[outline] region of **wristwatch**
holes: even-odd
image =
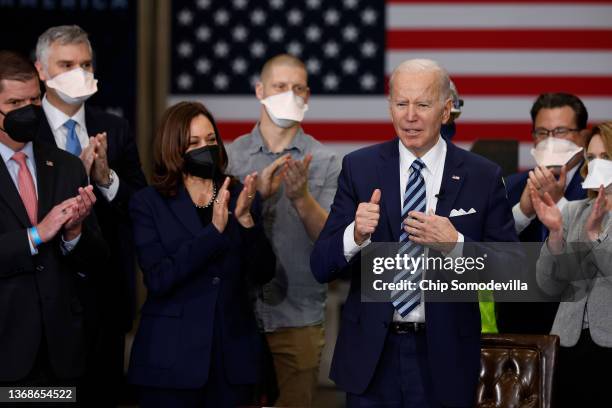
[[[109,172],[109,179],[108,183],[102,184],[98,184],[97,183],[98,187],[104,188],[106,189],[110,187],[114,181],[114,173],[111,169]]]

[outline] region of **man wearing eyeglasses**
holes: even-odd
[[[505,181],[509,201],[512,207],[516,231],[521,242],[544,242],[549,233],[536,216],[527,187],[527,179],[531,180],[542,198],[547,191],[560,210],[570,201],[586,198],[586,192],[581,185],[583,180],[579,170],[583,162],[583,151],[577,153],[562,167],[549,167],[539,166],[528,171],[508,176]],[[565,93],[546,93],[540,95],[532,105],[531,116],[533,125],[532,132],[535,149],[542,143],[550,144],[552,148],[562,150],[584,148],[587,132],[588,113],[584,104],[577,96]],[[497,308],[499,332],[542,334],[549,334],[557,308],[558,303],[498,303]],[[571,142],[572,143],[559,143],[548,138],[554,138]]]

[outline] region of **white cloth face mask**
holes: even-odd
[[[545,167],[553,167],[562,166],[569,162],[576,154],[582,151],[582,147],[580,147],[571,141],[553,137],[549,137],[538,143],[536,147],[531,149],[531,153],[538,165]]]
[[[588,163],[588,174],[582,184],[582,188],[595,190],[599,189],[602,184],[607,191],[612,183],[612,161],[604,159],[595,158]]]
[[[59,74],[52,78],[46,81],[46,86],[55,90],[60,98],[67,104],[77,105],[82,103],[98,91],[97,81],[94,77],[93,73],[86,71],[79,67],[70,71]]]
[[[288,128],[302,121],[305,113],[308,109],[308,105],[302,97],[295,95],[293,91],[288,91],[282,93],[269,96],[260,101],[265,107],[270,119],[278,126],[282,128]]]

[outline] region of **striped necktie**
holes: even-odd
[[[423,161],[417,158],[413,162],[411,166],[412,171],[409,177],[405,192],[403,197],[401,233],[399,241],[400,248],[398,253],[402,258],[405,254],[411,258],[416,258],[425,252],[422,245],[413,242],[409,239],[409,235],[405,231],[403,222],[407,218],[410,211],[416,211],[425,212],[426,208],[426,186],[421,172],[425,165]],[[399,314],[404,317],[420,304],[421,296],[421,292],[418,287],[418,283],[422,277],[423,269],[408,268],[397,273],[394,277],[394,283],[404,279],[417,283],[416,290],[393,291],[391,295],[392,303]]]
[[[74,155],[77,156],[81,155],[82,148],[77,135],[76,130],[76,126],[77,122],[72,119],[70,119],[65,122],[63,126],[67,128],[68,132],[67,133],[66,146],[65,150]]]

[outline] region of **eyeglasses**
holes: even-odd
[[[542,139],[547,138],[550,134],[554,137],[563,138],[567,136],[573,132],[579,131],[581,129],[573,128],[562,127],[558,127],[551,130],[544,128],[537,128],[532,131],[532,136],[537,139]]]

